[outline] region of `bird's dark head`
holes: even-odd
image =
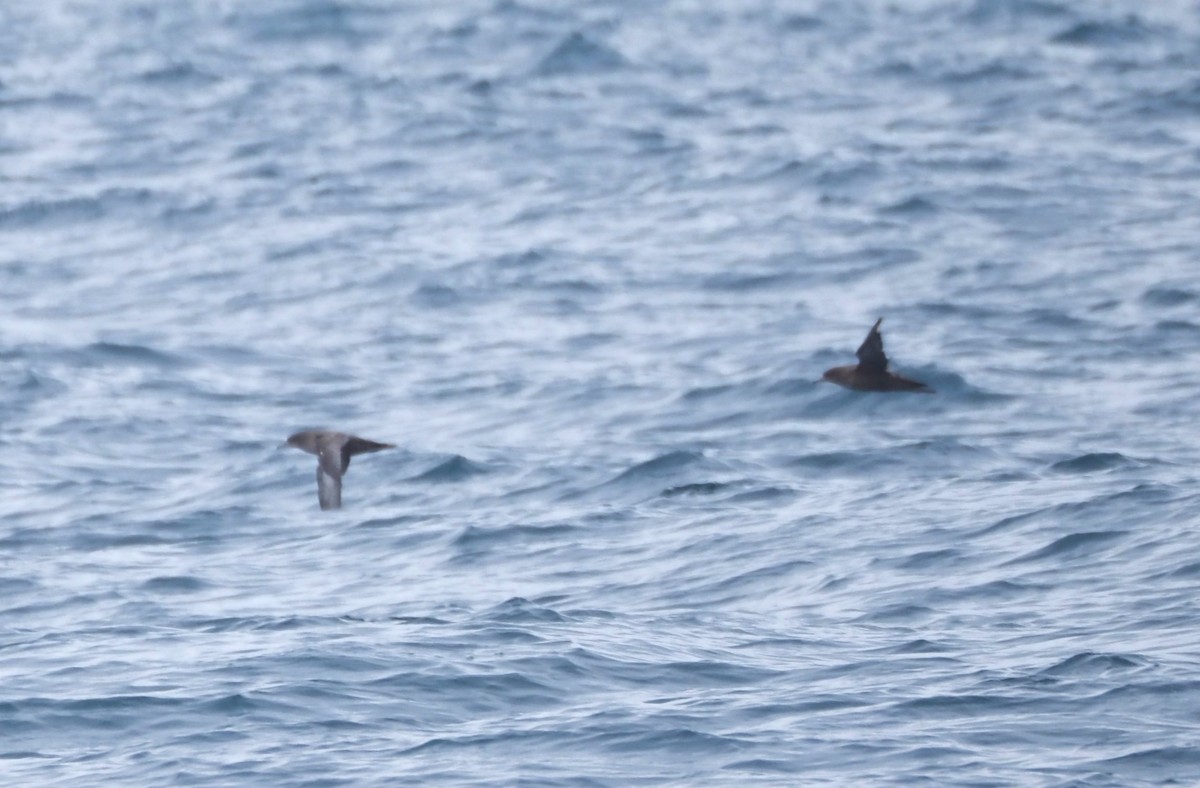
[[[306,430],[290,435],[286,440],[286,445],[300,449],[304,451],[315,453],[318,437],[321,431],[313,430]]]
[[[851,375],[855,368],[854,366],[838,366],[830,369],[824,372],[820,381],[829,382],[843,386],[847,386]]]

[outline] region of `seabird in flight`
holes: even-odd
[[[884,392],[907,391],[925,393],[935,393],[932,388],[923,383],[892,373],[888,371],[888,359],[883,350],[883,341],[879,329],[883,318],[879,318],[871,329],[866,338],[856,352],[859,364],[833,367],[824,373],[822,379],[857,391]]]
[[[381,443],[334,431],[318,430],[309,430],[296,433],[287,438],[287,444],[318,456],[317,481],[319,503],[322,510],[337,509],[341,507],[342,478],[346,473],[352,456],[395,447],[391,444]]]

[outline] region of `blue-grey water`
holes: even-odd
[[[1200,6],[1190,0],[840,2],[465,0],[460,2],[132,0],[44,0],[0,5],[0,777],[5,785],[1064,786],[1189,785],[1200,779],[1200,447]],[[353,461],[340,512],[317,509],[314,457],[279,445],[291,431],[322,425],[399,445]],[[896,370],[934,385],[936,396],[860,394],[815,382],[825,368],[847,362],[877,316]]]

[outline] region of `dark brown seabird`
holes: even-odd
[[[375,442],[335,431],[309,430],[296,433],[288,437],[287,444],[318,456],[317,479],[319,504],[322,510],[337,509],[341,507],[342,478],[347,471],[351,458],[356,455],[394,448],[393,444]]]
[[[888,371],[888,359],[884,352],[882,337],[878,330],[883,318],[879,318],[855,353],[860,363],[832,368],[824,373],[822,379],[854,390],[876,392],[904,392],[935,393],[932,388],[923,383],[903,377]]]

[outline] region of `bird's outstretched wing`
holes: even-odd
[[[327,472],[322,461],[317,467],[317,483],[319,504],[322,511],[341,508],[341,497],[342,483],[340,474],[334,475]]]
[[[888,360],[883,349],[883,341],[879,329],[883,318],[879,318],[871,329],[866,338],[857,350],[856,355],[859,360],[859,367],[868,371],[882,373],[887,372]]]
[[[352,456],[359,454],[376,452],[388,448],[394,448],[394,444],[381,443],[353,436],[347,436],[345,442],[340,446],[341,469],[343,475],[348,468]]]

